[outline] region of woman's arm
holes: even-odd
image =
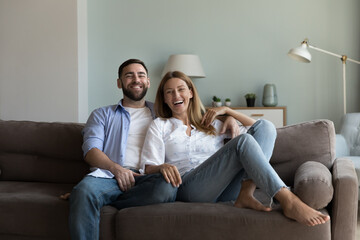
[[[156,173],[160,172],[164,177],[166,181],[166,182],[170,183],[175,187],[179,187],[181,183],[182,185],[182,180],[179,172],[176,166],[164,163],[165,164],[157,165],[146,165],[145,168],[145,173],[148,174]]]
[[[225,114],[233,117],[237,120],[242,123],[243,126],[250,126],[254,124],[255,120],[242,113],[238,111],[236,111],[228,107],[224,106],[222,107],[211,108],[207,110],[203,117],[202,122],[205,126],[209,126],[214,120],[217,116]]]
[[[160,120],[154,120],[150,125],[147,132],[142,150],[141,157],[141,167],[143,172],[147,174],[157,173],[159,172],[163,175],[166,182],[171,183],[174,187],[178,187],[182,183],[180,174],[176,166],[165,163],[165,146],[163,138],[163,122]]]

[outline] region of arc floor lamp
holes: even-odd
[[[355,63],[360,64],[360,62],[347,57],[346,55],[341,55],[337,54],[318,48],[314,46],[310,45],[308,39],[305,39],[301,44],[301,46],[291,49],[288,53],[289,56],[296,60],[301,62],[310,63],[311,61],[311,55],[307,48],[310,48],[316,50],[323,53],[337,57],[342,61],[343,69],[343,100],[344,108],[343,106],[344,114],[346,114],[346,65],[346,61],[354,62]]]

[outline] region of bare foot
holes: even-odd
[[[241,193],[235,202],[234,206],[240,208],[247,208],[254,209],[260,211],[271,211],[271,208],[267,207],[266,207],[262,204],[256,199],[252,196],[246,195],[248,196],[241,196]]]
[[[285,216],[298,222],[310,226],[314,226],[325,223],[330,220],[330,217],[310,207],[303,202],[295,195],[289,190],[283,187],[275,196],[279,201],[283,209]]]
[[[60,199],[64,200],[68,200],[70,197],[70,193],[66,193],[62,195],[60,195]]]

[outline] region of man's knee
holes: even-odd
[[[157,200],[159,202],[170,202],[175,201],[176,197],[177,189],[176,187],[173,187],[171,183],[167,183],[161,173],[157,173],[159,174],[154,174],[153,178],[155,186],[154,187],[153,195]]]

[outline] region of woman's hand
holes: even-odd
[[[175,187],[179,187],[181,183],[182,185],[182,180],[179,172],[176,166],[164,163],[165,164],[159,165],[159,170],[160,172],[164,177],[166,181],[166,182],[170,183]]]
[[[205,125],[207,127],[214,121],[217,116],[227,114],[227,111],[229,108],[225,106],[220,107],[212,108],[211,108],[207,110],[207,111],[204,115],[202,119],[202,120],[201,124]]]

